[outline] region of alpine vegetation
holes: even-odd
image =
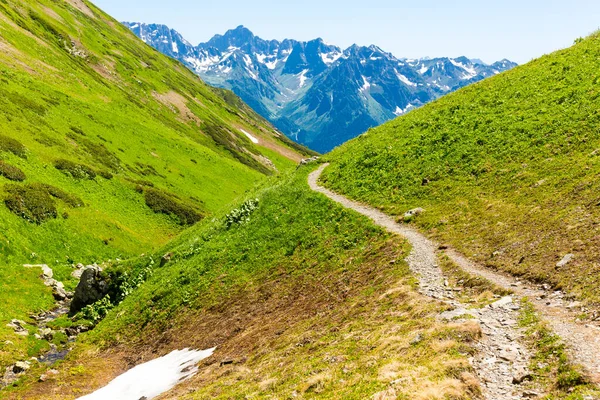
[[[576,45],[518,67],[506,60],[492,65],[464,58],[401,60],[375,46],[342,49],[320,41],[264,41],[242,26],[195,47],[164,26],[118,23],[88,0],[1,0],[0,15],[0,398],[10,400],[268,399],[431,400],[600,399],[600,267],[597,250],[600,245],[600,34],[576,41]],[[322,156],[289,138],[322,150],[336,149]]]
[[[0,371],[19,361],[54,351],[61,353],[73,334],[87,327],[61,326],[74,324],[60,318],[61,332],[52,329],[39,314],[43,310],[69,310],[69,301],[86,266],[105,268],[107,264],[157,250],[188,227],[225,208],[256,185],[295,166],[299,160],[314,153],[288,139],[248,107],[233,92],[208,86],[181,64],[147,46],[130,31],[86,0],[8,0],[0,2],[0,327]],[[89,312],[93,320],[100,318],[119,298],[114,296]],[[0,373],[0,388],[15,377],[5,380]],[[43,266],[44,279],[40,279],[39,266]],[[30,319],[35,314],[40,321]]]

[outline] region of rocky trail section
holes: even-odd
[[[467,273],[483,277],[498,286],[509,289],[520,297],[527,297],[534,305],[537,311],[541,313],[554,332],[565,341],[573,360],[584,367],[590,378],[596,384],[600,384],[600,317],[596,312],[591,313],[591,321],[581,320],[581,315],[590,311],[579,302],[574,301],[562,291],[552,291],[549,285],[533,285],[522,281],[514,277],[501,274],[479,266],[475,264],[454,250],[446,250],[446,255]]]
[[[323,194],[347,208],[352,209],[368,217],[378,225],[391,232],[405,237],[412,246],[412,250],[406,261],[411,269],[419,278],[421,292],[430,297],[443,301],[452,306],[453,310],[443,313],[440,317],[447,320],[469,318],[479,323],[484,337],[477,345],[479,352],[471,361],[481,383],[483,394],[487,399],[502,400],[523,399],[537,397],[536,393],[521,383],[528,378],[529,353],[522,341],[523,333],[518,326],[519,306],[513,297],[507,296],[488,306],[478,309],[471,309],[457,301],[451,288],[447,285],[443,274],[437,263],[437,245],[416,230],[404,224],[399,224],[391,217],[373,208],[353,201],[319,186],[318,179],[328,164],[325,164],[309,175],[308,182],[312,190]],[[447,255],[468,273],[486,278],[497,285],[512,291],[519,297],[526,296],[532,300],[540,313],[548,320],[557,333],[569,344],[573,359],[582,364],[597,383],[600,370],[600,330],[569,321],[565,314],[571,312],[558,302],[559,294],[550,295],[557,301],[548,303],[548,291],[535,289],[524,284],[474,265],[454,251],[447,251]]]

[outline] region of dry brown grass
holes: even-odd
[[[365,260],[351,273],[340,272],[315,281],[308,277],[296,277],[292,279],[275,271],[270,281],[241,289],[231,295],[230,300],[202,312],[180,311],[181,318],[168,330],[148,333],[145,340],[105,352],[80,354],[60,367],[61,373],[56,380],[33,386],[24,398],[40,398],[40,393],[47,393],[46,399],[64,399],[73,393],[84,394],[104,384],[127,368],[184,347],[200,348],[219,347],[214,355],[202,362],[199,374],[159,398],[164,399],[182,399],[237,398],[242,394],[263,397],[284,398],[296,393],[298,399],[320,397],[327,399],[348,398],[370,398],[385,399],[400,396],[422,399],[450,398],[465,399],[476,392],[466,355],[457,353],[480,334],[473,324],[443,324],[435,317],[444,306],[420,295],[406,279],[407,267],[402,263],[390,264],[390,260],[402,259],[406,250],[398,239],[392,239],[383,246],[365,250]],[[79,365],[86,365],[85,370],[73,375],[68,372]],[[421,342],[411,343],[419,332],[423,338]]]
[[[247,131],[252,134],[260,140],[258,145],[266,148],[276,152],[281,155],[295,162],[301,161],[303,157],[301,155],[278,142],[271,137],[272,133],[266,133],[261,130],[260,134],[257,134],[255,130],[249,130],[248,128],[237,126],[238,129],[243,129]]]
[[[91,18],[96,18],[93,12],[88,6],[85,2],[84,0],[64,0],[80,11],[86,15]]]
[[[61,23],[64,23],[64,19],[50,7],[43,7],[43,10],[45,14],[56,20]]]
[[[164,105],[168,107],[174,112],[179,114],[180,118],[183,122],[194,121],[199,127],[202,122],[189,108],[187,104],[187,99],[180,94],[174,91],[169,91],[169,92],[161,94],[153,92],[153,96],[160,102]]]

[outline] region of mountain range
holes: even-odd
[[[398,58],[374,45],[366,47],[354,45],[344,50],[326,43],[320,38],[306,42],[288,39],[282,41],[262,39],[243,26],[228,31],[223,35],[216,35],[207,42],[194,46],[176,31],[164,25],[124,22],[126,26],[145,42],[163,53],[180,61],[194,71],[206,82],[217,87],[231,89],[256,111],[292,139],[317,151],[326,152],[369,129],[467,85],[515,67],[517,64],[505,59],[489,65],[479,60],[465,57],[410,59]]]

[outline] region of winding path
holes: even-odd
[[[318,185],[319,177],[328,164],[324,164],[308,176],[308,183],[311,189],[324,195],[345,207],[356,211],[368,217],[376,224],[407,239],[412,246],[412,250],[406,261],[411,269],[419,278],[421,292],[426,295],[447,302],[455,308],[447,314],[448,319],[469,314],[480,323],[484,336],[479,346],[479,354],[473,360],[473,365],[479,376],[485,398],[497,400],[521,399],[527,396],[523,388],[516,384],[529,363],[530,354],[518,339],[523,335],[517,325],[519,307],[511,297],[507,297],[485,308],[473,310],[455,300],[452,290],[444,284],[444,276],[437,263],[437,245],[421,233],[407,225],[398,223],[391,217],[372,207],[358,203]],[[480,276],[503,288],[510,290],[518,297],[527,297],[553,329],[566,342],[573,360],[583,367],[595,383],[600,383],[600,326],[575,322],[577,314],[575,310],[571,311],[568,304],[563,300],[564,294],[557,292],[550,292],[518,281],[514,278],[490,271],[471,262],[454,250],[447,250],[446,255],[469,274]]]

